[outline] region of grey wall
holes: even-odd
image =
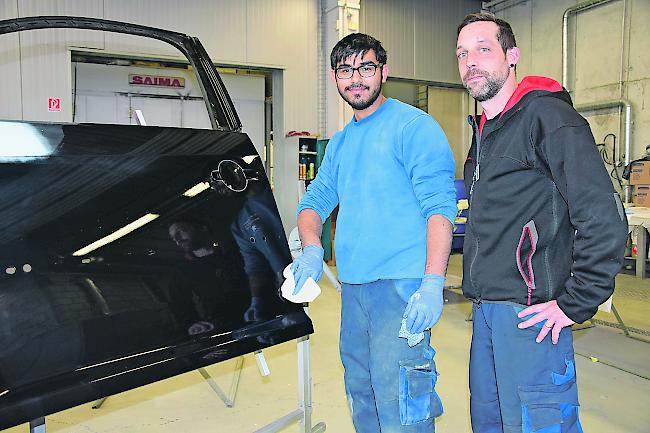
[[[361,30],[372,35],[381,41],[388,53],[388,62],[392,76],[419,80],[452,83],[460,83],[455,55],[456,37],[456,27],[467,13],[480,11],[481,2],[477,0],[361,0]]]
[[[632,145],[631,158],[640,157],[644,152],[646,144],[650,143],[650,56],[647,51],[650,29],[650,0],[618,0],[579,13],[570,20],[570,59],[569,64],[573,65],[570,83],[574,104],[585,104],[607,99],[625,98],[630,100],[633,108]],[[511,22],[523,55],[517,71],[520,78],[526,75],[547,75],[561,82],[562,76],[561,51],[563,13],[568,8],[581,2],[573,0],[531,0],[496,14]],[[616,109],[601,114],[587,113],[596,141],[600,142],[607,133],[616,133],[619,142],[624,139],[619,126],[620,115]]]
[[[213,60],[218,63],[242,65],[264,65],[283,69],[284,80],[292,85],[284,86],[283,98],[284,102],[283,121],[286,129],[317,131],[316,99],[317,95],[317,24],[318,0],[137,0],[0,0],[0,19],[39,15],[78,15],[130,22],[178,31],[199,37]],[[112,53],[126,53],[145,56],[182,56],[175,49],[164,43],[148,39],[103,32],[70,30],[41,30],[0,36],[0,93],[3,97],[0,106],[0,118],[58,121],[71,121],[71,75],[69,48],[84,47]],[[58,96],[62,98],[62,113],[47,113],[47,96]]]

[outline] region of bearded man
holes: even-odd
[[[343,130],[334,135],[328,144],[322,165],[298,207],[298,225],[304,252],[292,264],[298,292],[309,276],[317,281],[322,274],[323,252],[320,239],[323,223],[335,207],[339,205],[335,243],[339,279],[343,282],[340,345],[340,352],[345,371],[345,387],[355,429],[359,433],[398,432],[434,432],[434,418],[442,413],[441,403],[434,389],[436,374],[429,329],[437,323],[442,313],[444,277],[451,245],[453,223],[457,212],[454,182],[455,163],[445,135],[433,118],[423,111],[382,95],[381,88],[389,72],[386,52],[379,41],[368,35],[352,34],[338,42],[331,52],[331,76],[341,96],[353,108],[354,116]]]

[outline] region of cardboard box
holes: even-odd
[[[630,175],[630,185],[650,185],[650,161],[638,161],[631,164],[631,168]]]
[[[650,207],[650,184],[645,184],[643,185],[635,185],[634,188],[633,198],[633,202],[635,206],[646,207]]]

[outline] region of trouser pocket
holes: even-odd
[[[425,357],[420,359],[400,361],[400,370],[399,397],[400,419],[402,425],[412,425],[426,420],[432,417],[438,417],[443,413],[443,409],[441,401],[435,390],[435,385],[438,377],[433,359],[434,351],[430,347],[425,350]]]
[[[564,433],[569,432],[582,433],[578,417],[578,408],[577,385],[575,379],[575,366],[573,360],[567,359],[566,364],[566,370],[563,374],[552,373],[552,384],[525,386],[519,386],[519,394],[522,405],[522,433]]]

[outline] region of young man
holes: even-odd
[[[470,196],[469,219],[465,237],[463,263],[463,292],[473,302],[473,335],[470,356],[471,419],[474,433],[520,432],[582,433],[578,416],[578,402],[571,325],[590,319],[613,292],[615,276],[621,268],[627,233],[627,223],[619,197],[614,190],[595,145],[588,123],[574,110],[568,93],[554,80],[542,77],[526,77],[517,85],[514,71],[520,56],[510,24],[487,13],[469,14],[458,28],[457,54],[460,76],[470,95],[481,103],[483,114],[473,119],[474,139],[465,164],[465,184]]]
[[[323,163],[298,208],[298,225],[304,253],[294,261],[293,270],[298,291],[309,276],[318,281],[322,272],[323,251],[320,241],[322,224],[334,208],[339,205],[335,243],[339,278],[343,282],[340,351],[345,371],[345,386],[354,424],[358,433],[399,432],[434,432],[433,418],[442,412],[441,403],[433,388],[436,376],[429,330],[440,318],[443,304],[442,291],[456,210],[454,179],[455,164],[443,131],[431,117],[420,110],[382,95],[381,88],[388,76],[387,55],[379,41],[365,34],[352,34],[339,41],[331,53],[332,77],[342,98],[353,108],[354,118],[330,140]],[[408,344],[424,330],[424,340],[412,347]],[[409,341],[398,337],[401,327],[412,334]]]

